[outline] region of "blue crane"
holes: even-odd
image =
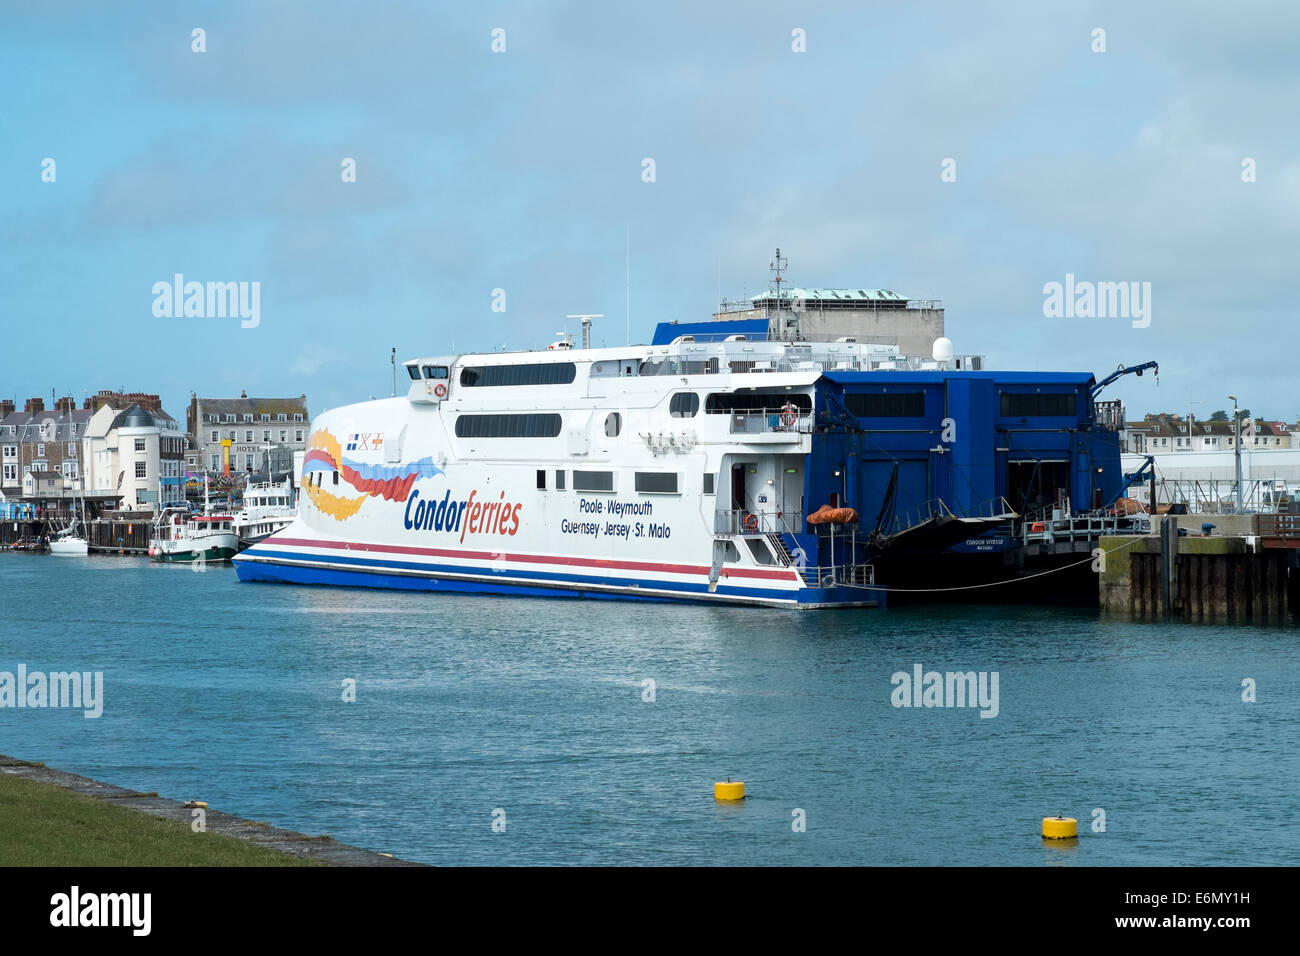
[[[1158,382],[1158,363],[1154,361],[1149,361],[1138,365],[1129,367],[1119,366],[1117,370],[1111,373],[1101,381],[1094,385],[1091,391],[1091,396],[1094,400],[1101,391],[1114,381],[1123,376],[1131,373],[1141,376],[1146,369],[1153,369]]]

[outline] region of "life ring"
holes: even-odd
[[[792,405],[788,404],[783,409],[781,413],[781,421],[784,426],[791,427],[797,422],[797,411]]]
[[[758,526],[758,520],[756,515],[751,513],[746,516],[744,520],[744,526],[751,531],[756,530]]]
[[[434,394],[440,398],[445,397],[447,393],[447,386],[439,381],[434,387]]]

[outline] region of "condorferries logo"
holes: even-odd
[[[421,499],[418,490],[412,490],[406,505],[403,521],[406,530],[459,533],[459,541],[464,542],[466,535],[515,535],[519,529],[521,504],[508,502],[504,490],[497,500],[480,499],[476,489],[464,500],[452,500],[452,492],[448,489],[441,500],[433,499],[426,501]]]
[[[382,451],[384,438],[382,434],[376,433],[355,433],[349,436],[345,451]]]

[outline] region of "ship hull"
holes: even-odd
[[[793,572],[738,569],[711,587],[708,567],[659,566],[627,562],[595,562],[569,556],[478,556],[488,566],[466,564],[464,554],[453,558],[434,549],[399,548],[350,542],[314,542],[273,537],[241,553],[234,561],[239,580],[294,584],[537,597],[591,598],[659,602],[685,602],[798,609],[880,606],[875,593],[859,588],[814,588],[793,586]]]
[[[153,560],[161,562],[193,562],[199,560],[210,562],[220,562],[229,561],[236,553],[236,549],[229,546],[212,546],[205,549],[191,549],[166,553],[156,552],[151,556]]]

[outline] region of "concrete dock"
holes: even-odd
[[[1143,619],[1170,617],[1201,621],[1273,624],[1286,622],[1296,604],[1296,589],[1300,576],[1300,515],[1185,515],[1156,517],[1152,534],[1140,536],[1108,536],[1100,538],[1099,547],[1107,552],[1098,583],[1101,609]],[[1206,534],[1202,529],[1207,523],[1215,526]]]

